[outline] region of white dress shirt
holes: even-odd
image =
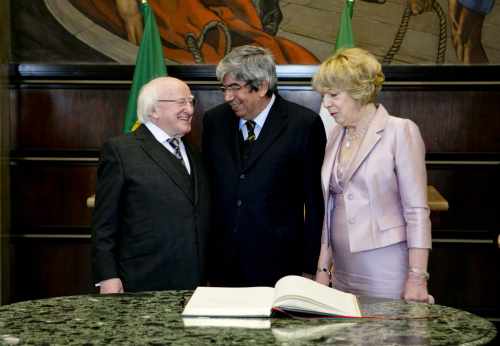
[[[173,138],[160,128],[150,121],[144,124],[150,131],[158,142],[160,143],[175,156],[175,151],[173,147],[168,143],[168,139]],[[188,173],[191,174],[191,172],[189,160],[184,143],[180,137],[178,137],[179,143],[179,147],[184,164]]]
[[[255,123],[254,133],[255,135],[255,140],[257,140],[262,129],[267,118],[271,108],[274,103],[276,96],[273,94],[270,101],[263,111],[256,116],[253,120]],[[245,141],[248,137],[248,130],[246,126],[245,125],[247,121],[248,120],[242,119],[240,119],[239,124],[239,128],[242,133],[244,139]]]

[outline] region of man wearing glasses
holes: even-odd
[[[324,128],[320,117],[310,110],[285,100],[278,95],[276,86],[277,80],[275,65],[272,55],[265,49],[253,46],[241,46],[231,51],[217,66],[217,77],[222,83],[225,103],[208,111],[203,118],[203,154],[212,184],[213,203],[214,207],[212,229],[209,240],[209,280],[212,285],[237,286],[273,286],[277,280],[286,275],[311,275],[315,273],[319,251],[324,210],[322,195],[320,175],[326,141]]]
[[[96,202],[93,218],[93,265],[95,280],[102,293],[116,293],[151,290],[192,289],[205,282],[205,268],[206,240],[209,223],[209,200],[207,178],[199,155],[182,137],[190,132],[193,113],[194,99],[186,83],[172,77],[162,77],[153,80],[142,88],[139,95],[137,112],[141,125],[135,132],[111,139],[103,145],[97,179]]]

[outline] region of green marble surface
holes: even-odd
[[[191,291],[169,291],[135,294],[73,296],[23,302],[0,307],[0,345],[7,345],[179,345],[482,345],[495,338],[496,330],[491,322],[469,313],[444,306],[420,304],[408,304],[404,302],[361,298],[363,314],[373,318],[351,319],[289,319],[285,318],[230,320],[211,319],[183,320],[180,314],[190,295]],[[234,326],[243,323],[250,324],[245,327],[187,327],[192,322],[212,325],[226,323]]]

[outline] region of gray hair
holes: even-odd
[[[276,65],[271,52],[267,49],[260,47],[248,45],[244,45],[235,48],[221,60],[217,66],[216,75],[219,81],[222,81],[226,75],[230,75],[236,79],[248,83],[252,90],[258,90],[262,82],[267,81],[269,85],[268,96],[272,95],[276,87],[277,82]]]
[[[137,104],[137,116],[139,121],[144,124],[150,121],[150,116],[154,110],[154,108],[159,97],[158,96],[159,91],[158,90],[159,83],[155,82],[155,79],[142,86],[139,93]]]

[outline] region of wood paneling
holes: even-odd
[[[18,95],[17,139],[15,149],[21,150],[40,149],[66,150],[99,149],[105,139],[121,133],[128,91],[122,88],[112,89],[84,88],[86,89],[30,88],[19,90]],[[415,121],[419,126],[424,138],[428,153],[462,153],[466,152],[483,153],[500,153],[500,110],[497,106],[500,91],[472,91],[434,90],[393,90],[383,91],[379,100],[392,114],[409,118]],[[223,101],[222,94],[213,87],[209,88],[192,85],[193,92],[199,101],[193,122],[193,132],[191,136],[197,144],[201,135],[201,122],[204,111]],[[279,90],[284,97],[315,110],[319,110],[320,98],[314,91],[297,89],[283,86]]]
[[[11,54],[10,43],[11,36],[9,26],[11,22],[10,13],[10,5],[9,1],[0,2],[0,104],[0,304],[5,303],[9,295],[9,290],[8,286],[9,276],[8,243],[7,238],[10,222],[9,183],[9,170],[8,161],[10,137],[9,129],[9,115],[10,111],[9,107],[8,74],[8,62]]]
[[[91,277],[91,268],[89,259],[91,255],[90,244],[90,239],[38,239],[14,238],[11,245],[12,276],[11,280],[12,293],[11,302],[58,296],[73,295],[96,292]]]
[[[380,102],[393,114],[412,119],[418,124],[423,135],[428,153],[440,152],[453,153],[473,152],[477,153],[500,152],[500,109],[497,104],[500,97],[500,90],[490,91],[436,90],[432,88],[428,90],[391,90],[382,92]]]
[[[127,99],[128,89],[76,88],[66,89],[55,87],[53,88],[28,88],[19,90],[17,98],[18,109],[17,120],[17,141],[12,148],[16,150],[38,150],[42,149],[63,150],[99,149],[103,141],[110,137],[121,133]]]
[[[500,231],[498,227],[498,212],[499,208],[498,197],[500,193],[500,165],[452,165],[434,166],[428,167],[428,183],[439,188],[438,189],[449,202],[449,211],[440,214],[440,230],[487,231]]]
[[[89,234],[91,218],[91,210],[86,208],[85,199],[95,192],[96,175],[97,165],[92,165],[52,162],[17,162],[11,167],[12,179],[11,199],[12,207],[12,234],[57,232],[62,233],[78,233]]]
[[[90,240],[70,237],[90,235],[91,211],[85,207],[85,198],[94,192],[98,151],[104,140],[121,133],[129,86],[125,83],[112,83],[106,80],[125,80],[130,77],[131,68],[114,66],[101,69],[90,66],[68,67],[30,65],[22,66],[24,78],[32,78],[30,84],[14,75],[11,95],[13,131],[11,161],[13,260],[12,300],[30,299],[58,295],[85,293],[93,290],[90,273]],[[431,290],[439,303],[467,309],[489,316],[500,316],[498,293],[500,286],[497,267],[499,251],[491,241],[500,230],[498,212],[500,189],[500,106],[500,88],[498,84],[424,84],[432,69],[418,67],[407,69],[408,76],[424,83],[403,85],[391,84],[384,88],[380,100],[391,113],[413,119],[419,126],[427,146],[428,172],[429,183],[437,188],[449,202],[449,211],[434,215],[433,237],[440,241],[434,244],[430,262]],[[191,88],[198,101],[189,140],[199,147],[201,141],[203,112],[224,101],[213,76],[213,67],[194,66],[187,69],[169,67],[169,74],[180,73],[181,77],[190,81]],[[321,97],[309,87],[311,67],[299,67],[281,80],[280,91],[282,96],[318,112]],[[458,70],[466,81],[475,79],[474,71],[486,71],[478,67],[468,69],[444,67],[440,78],[451,81]],[[399,66],[389,70],[389,82],[404,80],[404,72]],[[484,80],[497,80],[494,73],[483,74]],[[45,81],[51,76],[60,81],[52,84]],[[78,84],[79,78],[87,82]]]
[[[498,317],[500,302],[499,290],[500,286],[500,276],[498,270],[498,263],[500,263],[500,251],[492,244],[474,244],[456,243],[454,244],[435,244],[430,257],[429,270],[431,277],[429,284],[429,292],[435,296],[437,304],[455,307],[476,312],[488,317]]]

